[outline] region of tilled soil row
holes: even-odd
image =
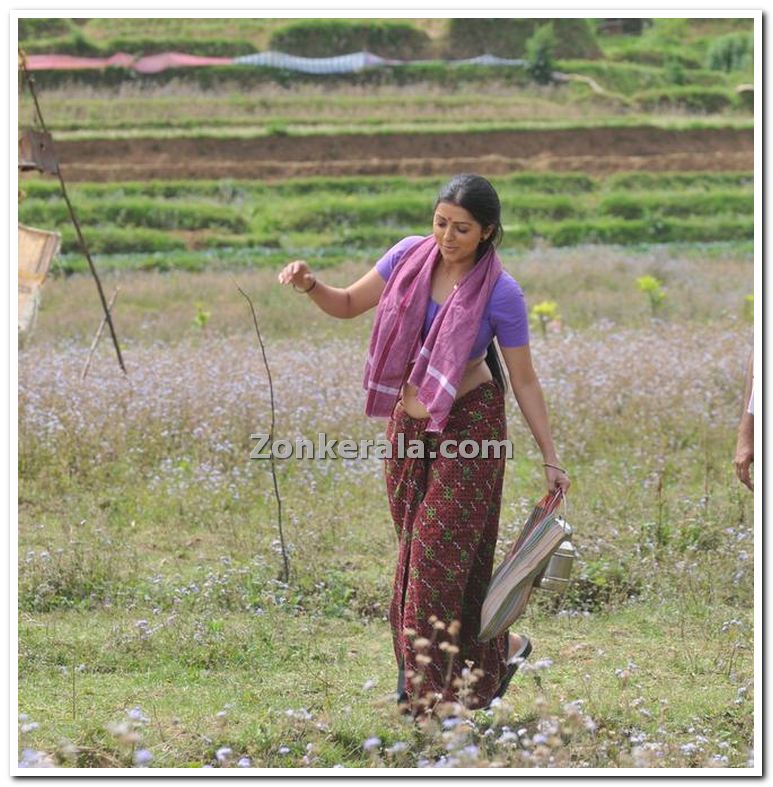
[[[279,179],[304,176],[383,175],[436,175],[471,170],[492,176],[518,171],[581,171],[599,175],[628,170],[676,171],[754,169],[752,130],[719,129],[672,131],[649,127],[618,129],[591,129],[564,131],[524,131],[446,134],[362,135],[238,138],[106,139],[57,142],[57,148],[65,177],[72,181],[92,181],[164,179],[229,178]]]

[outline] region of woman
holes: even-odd
[[[488,180],[475,175],[457,175],[441,190],[434,207],[432,235],[406,237],[386,253],[370,272],[345,289],[330,287],[317,279],[304,261],[293,261],[280,272],[278,281],[308,295],[327,315],[351,319],[378,305],[365,372],[366,414],[389,418],[386,432],[394,452],[384,463],[390,510],[400,543],[390,614],[394,647],[399,670],[398,695],[415,716],[441,703],[461,700],[470,708],[484,707],[503,693],[518,664],[532,650],[528,638],[505,634],[484,643],[478,641],[481,608],[492,573],[506,456],[452,457],[440,450],[443,441],[498,440],[506,439],[505,381],[492,338],[497,338],[515,397],[542,453],[549,491],[568,490],[569,481],[556,456],[541,388],[530,359],[526,305],[519,285],[502,267],[495,251],[503,236],[499,198]],[[398,445],[411,446],[414,439],[426,448],[422,457],[398,455]]]

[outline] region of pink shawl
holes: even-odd
[[[407,367],[421,346],[408,382],[418,387],[417,397],[431,415],[425,431],[442,432],[446,424],[487,304],[495,283],[502,271],[501,263],[494,249],[490,248],[460,282],[441,307],[423,344],[420,337],[431,290],[431,276],[441,256],[433,235],[429,235],[409,249],[395,267],[380,298],[373,326],[364,376],[363,386],[367,392],[365,414],[375,417],[390,417],[406,375]]]

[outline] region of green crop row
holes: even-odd
[[[339,226],[355,227],[380,223],[398,226],[427,222],[431,216],[432,196],[419,193],[406,192],[402,194],[380,195],[374,197],[354,196],[335,196],[321,201],[317,195],[293,199],[291,211],[280,205],[278,211],[271,211],[272,220],[268,226],[282,230],[328,230]],[[531,221],[537,219],[559,220],[580,214],[584,210],[574,198],[560,195],[522,195],[502,191],[503,221]]]
[[[426,225],[411,228],[369,227],[342,230],[336,234],[304,233],[289,233],[279,238],[260,236],[219,239],[223,245],[212,244],[204,251],[185,250],[183,242],[162,232],[150,230],[89,230],[87,237],[91,253],[104,255],[97,260],[100,269],[178,270],[199,271],[216,267],[279,266],[294,258],[309,259],[317,268],[357,259],[375,260],[405,234],[425,234]],[[753,221],[749,218],[729,218],[657,219],[628,221],[611,217],[592,219],[573,219],[557,222],[540,222],[534,225],[506,225],[503,252],[531,248],[537,241],[559,247],[589,244],[642,245],[668,243],[751,243],[753,239]],[[54,273],[68,274],[88,271],[87,264],[79,250],[73,231],[63,230],[63,255],[55,262]]]
[[[599,213],[630,220],[640,219],[644,217],[657,215],[678,217],[695,216],[713,216],[725,214],[748,215],[753,214],[754,202],[753,194],[746,192],[737,192],[719,191],[714,193],[696,192],[676,193],[669,192],[641,194],[611,194],[599,204]]]
[[[535,228],[535,235],[543,238],[555,246],[572,246],[584,243],[629,245],[641,243],[706,242],[751,240],[754,233],[754,224],[751,218],[713,218],[709,219],[661,219],[628,221],[612,218],[587,221],[567,221]]]
[[[246,220],[232,208],[224,206],[166,201],[154,201],[147,198],[111,199],[95,201],[80,199],[77,203],[77,217],[86,225],[96,225],[111,224],[162,229],[194,230],[215,227],[241,232],[249,228]],[[25,199],[19,207],[19,221],[30,224],[59,226],[69,223],[70,215],[62,199]]]
[[[224,203],[239,202],[251,197],[288,198],[313,194],[319,199],[338,194],[374,196],[379,194],[390,195],[397,191],[427,194],[431,199],[447,179],[439,176],[413,178],[398,176],[352,176],[348,177],[316,177],[292,179],[271,184],[256,180],[175,180],[104,183],[74,183],[69,186],[70,193],[79,199],[96,200],[120,200],[136,197],[149,197],[159,199],[208,199]],[[754,173],[742,172],[630,172],[615,174],[603,178],[574,173],[548,173],[522,172],[491,178],[500,193],[580,194],[628,191],[664,191],[752,189]],[[29,199],[57,199],[61,193],[57,180],[41,179],[22,181],[22,189]]]
[[[109,255],[120,253],[145,252],[161,252],[180,249],[185,249],[185,242],[180,238],[175,237],[168,232],[140,227],[123,228],[111,226],[112,227],[83,227],[82,230],[90,253]],[[62,237],[61,254],[79,253],[81,249],[74,227],[68,225],[57,228]]]
[[[729,189],[753,188],[753,173],[748,172],[629,172],[612,175],[603,181],[604,187],[609,191],[622,191],[626,190],[639,191],[657,191]]]
[[[293,179],[270,185],[258,180],[229,180],[140,181],[113,183],[72,183],[68,191],[79,200],[92,201],[103,200],[120,201],[143,197],[155,199],[190,201],[204,199],[226,204],[241,203],[249,199],[281,199],[314,195],[315,199],[324,200],[336,196],[370,196],[404,194],[411,198],[418,193],[425,195],[425,199],[431,200],[448,178],[442,177],[411,178],[396,176],[375,177],[367,176],[346,177],[317,177]],[[494,179],[496,187],[503,191],[549,194],[581,194],[596,191],[599,185],[589,176],[571,173],[518,173]],[[57,200],[61,193],[58,181],[38,179],[22,182],[22,188],[27,200]]]
[[[94,201],[76,201],[78,217],[83,226],[98,229],[112,226],[187,231],[217,229],[231,232],[210,237],[222,237],[229,246],[229,238],[258,233],[273,237],[290,232],[337,232],[365,227],[381,226],[389,228],[426,226],[430,220],[433,194],[406,191],[379,195],[329,195],[323,198],[318,194],[277,199],[246,199],[240,207],[185,204],[141,198]],[[596,194],[583,198],[561,195],[525,194],[503,190],[501,194],[503,222],[529,224],[541,221],[556,222],[571,218],[582,219],[594,216],[612,216],[628,220],[657,216],[669,217],[748,215],[753,214],[753,196],[746,191],[623,193],[612,193],[600,200]],[[61,200],[26,199],[19,208],[19,220],[30,225],[56,228],[67,227],[70,222],[69,212]]]

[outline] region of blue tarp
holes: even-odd
[[[398,64],[403,61],[387,60],[366,51],[341,56],[324,58],[308,58],[290,55],[281,52],[270,51],[257,54],[239,57],[234,59],[234,64],[281,68],[305,73],[320,74],[350,73],[384,65]]]
[[[309,58],[290,55],[281,52],[270,51],[262,53],[234,58],[234,64],[281,68],[295,71],[316,74],[352,73],[366,69],[392,65],[405,65],[434,63],[439,61],[421,60],[413,61],[382,58],[372,53],[364,51],[341,56],[324,58]],[[500,58],[489,54],[485,54],[477,57],[463,60],[441,61],[450,66],[462,65],[525,66],[526,60]]]

